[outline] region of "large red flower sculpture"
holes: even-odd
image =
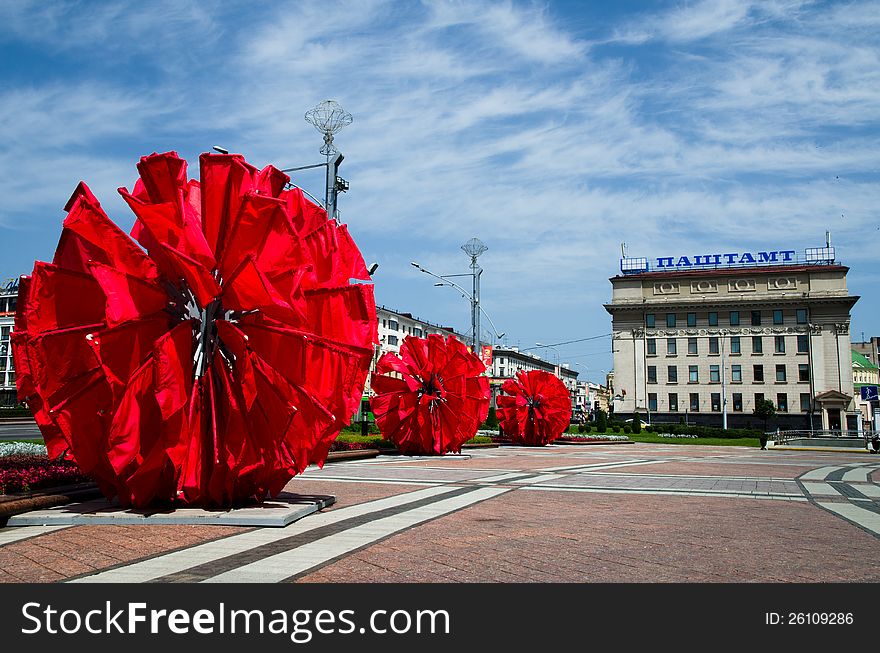
[[[423,338],[408,336],[403,340],[399,357],[390,351],[379,359],[371,382],[372,390],[377,394],[369,400],[377,425],[384,436],[392,441],[403,454],[440,455],[449,452],[460,451],[462,444],[474,436],[479,426],[487,418],[489,403],[489,386],[483,362],[452,335],[445,339],[436,333]]]
[[[558,438],[570,424],[572,409],[569,391],[558,377],[546,371],[534,370],[529,372],[519,371],[515,379],[505,381],[501,389],[506,395],[497,396],[500,424],[504,434],[517,443],[530,446],[541,446],[549,443]]]
[[[132,191],[118,190],[137,217],[131,235],[146,249],[146,253],[110,220],[86,185],[81,182],[66,206],[67,214],[53,263],[36,262],[32,276],[21,278],[13,341],[19,399],[28,403],[44,436],[50,456],[65,455],[96,480],[107,497],[117,495],[123,505],[144,506],[156,501],[219,505],[278,493],[291,477],[311,463],[322,464],[333,440],[358,407],[372,355],[377,329],[372,285],[350,283],[351,279],[370,279],[362,257],[347,231],[295,188],[286,189],[289,178],[271,165],[259,171],[238,155],[202,154],[199,180],[187,180],[186,162],[171,152],[143,157],[137,167],[140,175]]]

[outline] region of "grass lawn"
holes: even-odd
[[[642,432],[638,434],[627,434],[634,442],[651,443],[674,444],[707,445],[720,446],[737,446],[760,447],[760,441],[756,438],[677,438],[661,437],[656,434]]]

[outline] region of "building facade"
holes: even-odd
[[[625,419],[637,412],[651,421],[696,423],[733,428],[762,425],[753,414],[757,399],[772,400],[778,414],[772,425],[785,429],[857,429],[857,417],[850,361],[850,311],[858,298],[849,294],[846,284],[847,268],[835,261],[832,247],[806,251],[801,261],[790,251],[660,258],[654,267],[645,259],[621,259],[621,274],[612,278],[612,302],[604,306],[612,318],[614,369],[614,414]]]
[[[523,351],[516,347],[495,347],[492,353],[492,367],[490,371],[490,384],[492,395],[491,406],[497,406],[496,398],[504,381],[515,377],[519,371],[543,370],[557,376],[567,388],[571,397],[573,410],[579,406],[578,373],[570,368],[567,363],[555,364],[529,352]]]
[[[880,366],[880,338],[876,337],[871,337],[868,341],[852,343],[852,349],[868,359],[874,366]]]
[[[0,289],[0,407],[13,407],[17,405],[15,376],[14,365],[10,343],[10,335],[14,329],[14,318],[17,304],[18,290],[18,280],[8,280]]]
[[[852,372],[856,406],[861,418],[859,426],[862,430],[870,431],[878,430],[880,417],[874,417],[880,410],[880,367],[853,347],[852,354]]]

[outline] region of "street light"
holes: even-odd
[[[336,208],[338,192],[348,191],[349,183],[338,175],[338,169],[344,157],[335,146],[333,142],[334,135],[344,127],[352,123],[353,119],[351,114],[343,109],[335,100],[325,100],[305,113],[305,120],[314,126],[324,136],[324,144],[319,151],[326,156],[326,163],[283,170],[286,171],[322,166],[326,166],[325,207],[329,219],[338,220]]]
[[[473,353],[480,355],[481,346],[480,319],[481,310],[480,303],[480,286],[479,282],[483,269],[477,264],[477,258],[489,248],[477,238],[472,238],[460,247],[467,254],[471,257],[471,274],[438,275],[422,267],[416,262],[411,262],[412,266],[429,275],[459,290],[471,302],[472,341]],[[461,286],[450,280],[452,277],[472,276],[473,290],[469,295]]]
[[[497,328],[488,313],[480,305],[480,311],[483,316],[485,316],[491,325],[494,332],[494,338],[499,341],[506,336],[506,332],[499,332]],[[462,297],[471,302],[471,296],[466,293],[461,287],[451,282],[440,282],[433,285],[436,287],[450,287],[458,290]]]

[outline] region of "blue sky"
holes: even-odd
[[[880,2],[713,1],[699,2],[318,2],[0,2],[0,277],[29,273],[35,259],[50,261],[60,232],[63,205],[80,179],[87,181],[116,222],[128,229],[133,219],[114,189],[132,184],[140,155],[176,149],[197,174],[197,156],[217,143],[259,165],[287,167],[320,162],[320,136],[302,115],[323,99],[336,99],[354,118],[335,140],[346,156],[341,172],[352,188],[340,198],[340,212],[368,261],[379,261],[375,290],[380,303],[468,331],[468,302],[408,265],[414,259],[437,273],[466,273],[468,260],[458,247],[474,235],[484,241],[482,304],[510,345],[563,342],[611,332],[605,309],[623,241],[632,257],[820,246],[829,228],[840,259],[850,267],[849,289],[862,297],[853,312],[852,337],[880,335],[877,283],[880,191]],[[586,377],[597,381],[611,365],[610,338],[559,346],[559,354]],[[293,179],[316,195],[322,194],[320,172]]]

